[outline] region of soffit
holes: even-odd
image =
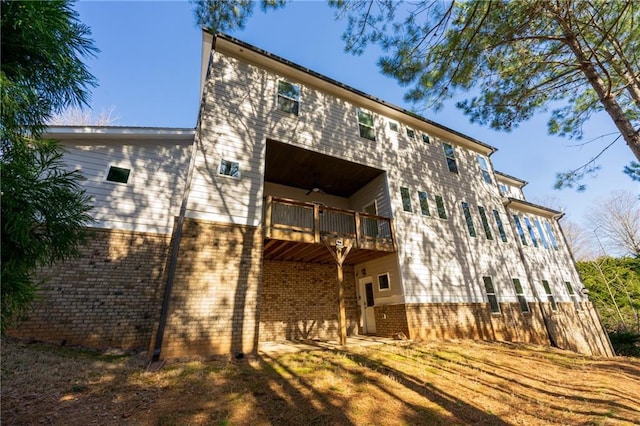
[[[542,206],[522,200],[517,199],[513,198],[506,198],[503,202],[506,207],[516,210],[529,213],[535,214],[544,217],[558,219],[565,215],[564,213]]]
[[[328,194],[348,198],[384,171],[359,164],[276,141],[268,140],[266,152],[265,181],[308,190],[313,188],[318,187]]]

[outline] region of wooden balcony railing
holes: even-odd
[[[354,248],[385,251],[397,251],[393,223],[391,218],[331,207],[315,203],[308,203],[289,199],[267,196],[265,206],[265,237],[271,239],[312,243],[333,242],[337,239],[342,239],[345,245],[350,245]]]

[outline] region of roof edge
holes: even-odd
[[[523,210],[540,214],[547,217],[551,217],[555,219],[559,219],[563,217],[565,213],[543,206],[519,199],[510,197],[507,197],[503,203],[507,207],[512,205],[520,210]]]
[[[247,49],[300,71],[305,73],[360,96],[423,122],[464,139],[480,146],[489,152],[488,156],[494,154],[498,149],[486,143],[423,117],[415,113],[366,93],[360,90],[347,85],[329,77],[262,49],[224,33],[218,33],[214,35],[213,46],[215,46],[215,39],[222,39],[243,48]],[[209,33],[207,29],[202,30]]]

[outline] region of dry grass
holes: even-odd
[[[456,424],[545,424],[598,425],[640,423],[640,360],[626,358],[598,359],[540,347],[494,343],[464,342],[441,342],[425,344],[402,342],[350,349],[346,351],[318,350],[289,354],[264,356],[231,362],[219,360],[168,363],[160,372],[146,372],[146,360],[141,356],[110,356],[44,345],[2,341],[2,424],[117,425],[249,425]]]

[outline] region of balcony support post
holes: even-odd
[[[273,198],[270,194],[266,199],[265,223],[265,238],[271,238],[272,224],[272,214],[273,202]]]
[[[324,245],[329,250],[337,264],[338,301],[339,307],[339,340],[341,346],[346,346],[346,314],[344,290],[344,283],[343,264],[352,247],[352,246],[341,247],[341,248],[331,246],[327,241],[323,241]]]

